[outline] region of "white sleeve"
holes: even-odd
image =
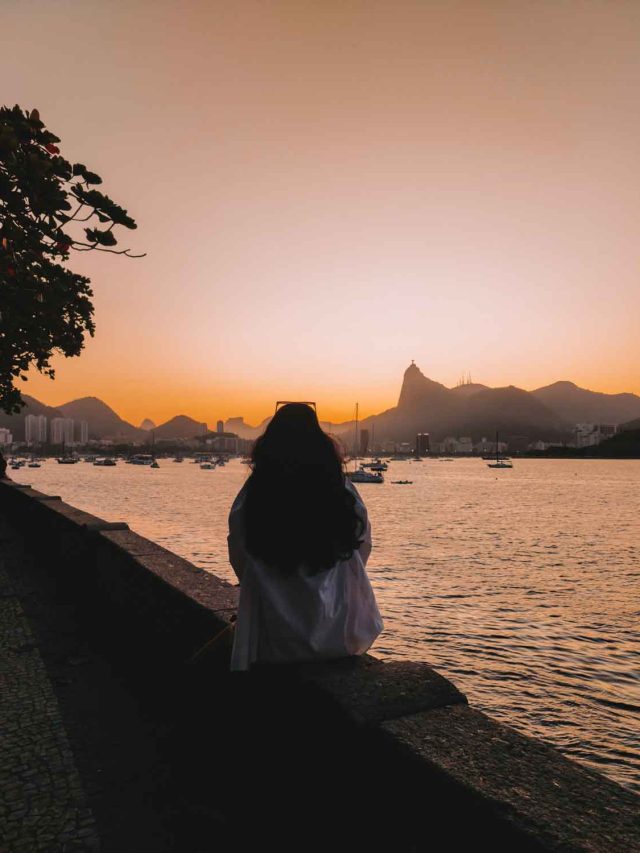
[[[363,504],[361,504],[364,517],[365,528],[362,542],[358,549],[364,566],[365,567],[372,549],[372,539],[371,526],[366,509]]]
[[[359,493],[353,484],[347,479],[348,488],[352,491],[356,499],[355,510],[357,514],[362,520],[364,524],[364,530],[362,535],[363,539],[358,551],[365,567],[372,549],[372,537],[371,526],[365,504],[362,500]]]
[[[228,524],[229,532],[227,538],[229,561],[241,584],[248,560],[245,543],[243,490],[242,489],[233,504],[229,515]]]

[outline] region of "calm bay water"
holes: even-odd
[[[562,752],[640,792],[640,461],[552,460],[517,460],[513,470],[492,471],[478,458],[452,461],[391,462],[383,485],[358,485],[371,517],[374,545],[368,568],[385,623],[385,630],[372,649],[380,658],[426,660],[465,691],[471,703],[503,722],[557,746]],[[223,578],[235,582],[226,555],[227,514],[232,501],[249,472],[238,460],[209,472],[188,461],[178,464],[163,459],[159,470],[119,463],[115,469],[82,464],[64,467],[50,460],[40,468],[9,472],[11,476],[106,519],[127,521],[131,528]],[[392,485],[395,479],[413,479],[413,485]]]

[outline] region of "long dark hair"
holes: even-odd
[[[335,441],[321,429],[315,411],[304,403],[288,403],[278,410],[262,436],[257,439],[252,454],[252,472],[247,483],[246,506],[246,540],[249,553],[284,573],[290,573],[300,564],[307,565],[314,573],[328,569],[340,559],[348,559],[360,544],[364,526],[355,509],[356,500],[354,494],[346,488],[340,451]]]

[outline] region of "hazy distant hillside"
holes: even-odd
[[[543,436],[552,437],[568,428],[557,415],[530,393],[513,385],[502,388],[487,388],[475,394],[466,401],[466,409],[459,427],[462,432],[475,438],[484,436],[491,437],[496,430],[505,435],[523,435],[534,439]]]
[[[156,428],[156,425],[154,421],[146,417],[141,423],[139,429],[147,431],[152,430]]]
[[[633,420],[620,425],[619,429],[625,431],[640,429],[640,417]]]
[[[560,381],[530,392],[539,400],[571,424],[582,423],[623,423],[640,417],[640,396],[631,393],[607,394],[583,389],[568,381]]]
[[[142,441],[147,437],[147,433],[120,418],[115,411],[102,401],[95,397],[86,397],[66,403],[59,407],[65,416],[79,421],[84,420],[89,423],[89,434],[91,438],[121,439],[125,441]]]
[[[178,415],[161,425],[155,428],[153,432],[156,438],[169,439],[190,439],[203,434],[207,433],[207,424],[198,422],[188,416],[182,415]]]
[[[225,431],[238,435],[240,438],[252,440],[258,437],[265,429],[271,418],[266,418],[257,426],[252,426],[244,421],[244,417],[234,417],[226,420],[224,427]]]
[[[554,438],[566,434],[568,426],[559,415],[527,392],[514,386],[494,389],[477,384],[462,386],[451,389],[424,376],[413,362],[404,374],[398,405],[378,415],[363,419],[361,426],[375,433],[375,442],[388,440],[413,442],[417,432],[429,432],[434,440],[440,440],[448,435],[456,436],[467,435],[477,440],[484,436],[491,438],[498,429],[504,440],[511,440],[521,444],[540,437]],[[336,426],[336,433],[348,433],[354,425],[350,422]]]
[[[368,429],[376,444],[389,440],[413,442],[417,432],[429,432],[436,442],[448,435],[456,436],[469,435],[474,441],[484,437],[491,438],[497,429],[505,441],[511,441],[513,447],[525,446],[528,441],[538,439],[561,440],[570,436],[575,423],[586,422],[624,424],[627,430],[640,427],[640,396],[631,393],[607,394],[582,389],[571,382],[560,382],[529,392],[513,386],[495,389],[475,382],[451,388],[427,378],[413,361],[404,374],[397,406],[359,421],[360,427]],[[57,408],[49,407],[25,394],[27,405],[20,414],[11,416],[0,414],[0,427],[10,428],[16,440],[24,440],[24,421],[27,414],[43,414],[49,419],[62,416],[89,421],[91,437],[137,442],[149,442],[152,428],[157,438],[187,439],[206,432],[207,426],[185,415],[179,415],[157,427],[147,418],[140,429],[120,418],[116,412],[98,398],[87,397],[67,403]],[[249,440],[261,436],[271,419],[270,415],[255,427],[246,423],[242,417],[229,418],[224,429]],[[350,447],[353,441],[354,421],[338,423],[320,422],[323,429],[337,436]]]
[[[474,395],[483,390],[489,390],[488,386],[478,383],[468,383],[453,387],[451,390],[457,395],[466,397]]]
[[[10,429],[13,435],[14,440],[21,441],[25,440],[24,422],[27,415],[43,415],[49,419],[63,416],[63,414],[59,409],[47,406],[29,395],[23,394],[23,398],[27,404],[18,414],[10,416],[0,412],[0,428]]]

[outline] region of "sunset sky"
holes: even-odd
[[[98,330],[79,359],[57,360],[57,380],[34,376],[22,389],[51,405],[95,394],[132,422],[184,413],[208,422],[240,414],[254,423],[272,412],[275,399],[316,399],[322,419],[350,419],[356,399],[364,416],[395,404],[403,371],[413,358],[425,374],[450,386],[467,370],[481,383],[534,388],[562,378],[599,391],[640,391],[640,109],[640,2],[442,0],[271,0],[182,0],[3,0],[0,75],[3,103],[38,109],[47,126],[62,139],[61,152],[102,175],[105,192],[128,209],[140,228],[122,233],[124,245],[149,254],[141,261],[96,254],[72,256],[71,267],[92,277]]]

